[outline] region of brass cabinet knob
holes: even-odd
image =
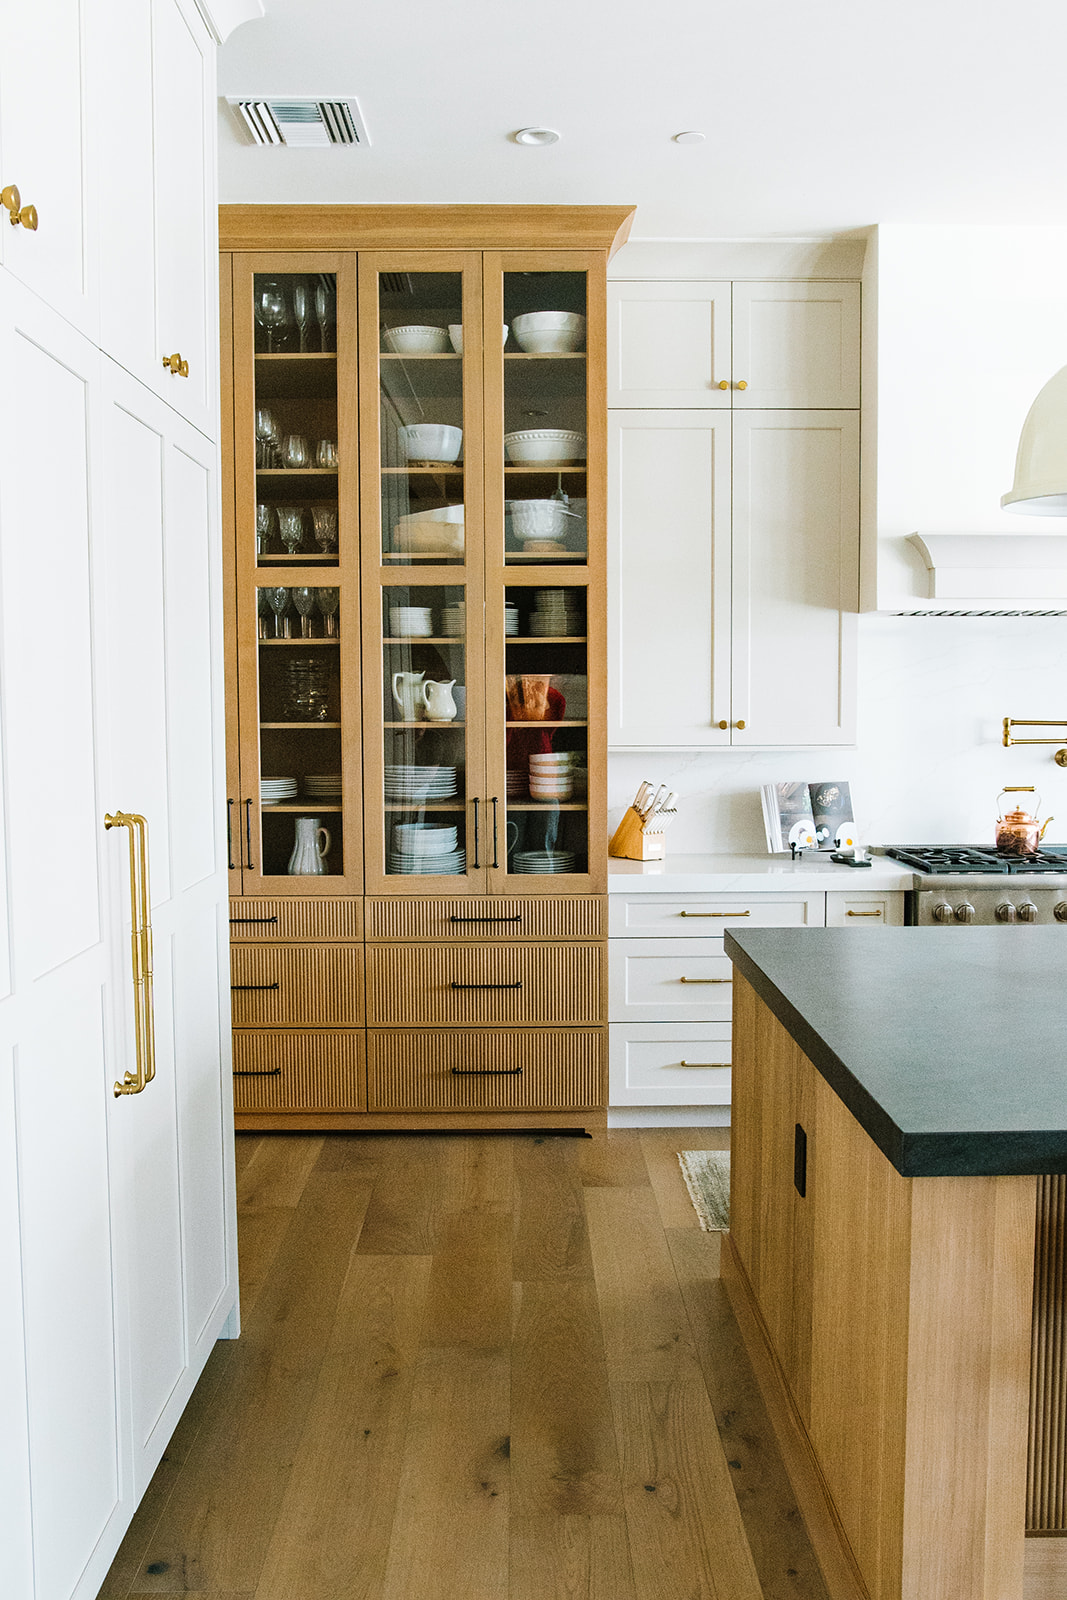
[[[746,390],[748,386],[747,382],[742,380],[737,382],[736,387],[737,389],[742,391]]]
[[[189,366],[188,361],[182,358],[179,351],[173,354],[162,358],[163,367],[169,369],[172,376],[189,377]]]
[[[29,231],[36,231],[38,227],[38,215],[34,205],[23,206],[17,185],[6,185],[0,191],[0,203],[9,211],[9,220],[12,226],[22,225]]]
[[[728,390],[729,386],[728,380],[720,380],[718,386],[720,390]]]
[[[746,728],[746,723],[744,719],[742,719],[737,721],[735,725],[737,729],[742,730]]]
[[[725,720],[719,720],[718,725],[719,729],[725,731],[729,727],[729,723]]]

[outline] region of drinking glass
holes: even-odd
[[[303,536],[303,509],[299,507],[289,507],[278,506],[277,514],[280,538],[288,554],[293,555],[302,542]]]
[[[273,354],[275,335],[284,325],[288,319],[288,315],[285,295],[280,285],[275,280],[268,280],[257,285],[254,306],[255,317],[265,330],[267,341],[267,352]]]
[[[321,350],[325,352],[333,348],[334,344],[332,334],[335,318],[333,293],[322,283],[316,286],[314,299],[316,319],[319,325]]]
[[[296,282],[293,287],[292,294],[294,317],[297,325],[299,336],[299,349],[302,353],[309,349],[307,334],[311,318],[310,298],[307,285],[302,282]]]
[[[256,551],[257,557],[268,552],[273,515],[273,507],[269,504],[261,503],[256,505]]]
[[[326,587],[317,589],[317,606],[324,619],[326,637],[335,637],[338,633],[338,622],[337,613],[339,605],[340,592],[338,587]]]
[[[270,411],[265,408],[257,408],[255,422],[256,452],[256,465],[263,468],[269,468],[275,465],[274,446],[278,433],[277,426]]]
[[[312,636],[311,614],[316,607],[316,593],[314,588],[299,586],[292,588],[291,593],[292,602],[301,619],[301,636],[307,638]]]
[[[336,443],[329,439],[320,439],[316,445],[315,458],[316,467],[326,470],[335,470],[338,465],[338,456]]]
[[[336,507],[312,507],[312,516],[315,540],[324,554],[334,551],[338,548],[338,511]]]
[[[306,437],[298,434],[288,434],[282,442],[282,465],[287,469],[304,469],[309,467],[311,463],[310,451]]]
[[[269,587],[260,592],[266,595],[268,603],[275,616],[274,637],[290,637],[290,619],[284,615],[289,605],[289,590],[285,587]]]
[[[259,639],[264,639],[268,636],[266,619],[271,609],[267,590],[260,588],[257,592],[257,631]]]

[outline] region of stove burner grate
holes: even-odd
[[[1009,875],[1067,873],[1067,847],[1046,847],[1030,856],[1008,857],[998,854],[994,846],[960,846],[928,847],[914,846],[888,848],[886,854],[921,872],[931,874],[964,874]]]

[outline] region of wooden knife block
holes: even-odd
[[[631,806],[627,810],[610,842],[608,852],[610,857],[647,861],[662,860],[664,856],[664,835],[662,831],[645,833],[639,813]]]

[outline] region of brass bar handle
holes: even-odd
[[[880,907],[879,909],[864,911],[859,911],[848,909],[846,913],[847,917],[874,917],[879,918],[883,915]]]
[[[521,1066],[513,1069],[458,1069],[454,1067],[450,1069],[452,1076],[517,1076],[522,1074],[523,1069]]]
[[[727,1063],[708,1063],[690,1062],[683,1059],[679,1064],[682,1068],[699,1069],[710,1069],[722,1065]]]
[[[22,225],[29,231],[37,231],[39,221],[36,207],[31,204],[23,206],[17,185],[6,185],[0,192],[0,202],[9,213],[9,220],[12,226]]]
[[[151,1082],[155,1076],[154,987],[153,966],[153,942],[150,907],[148,841],[148,825],[144,816],[136,816],[135,821],[139,836],[140,874],[142,906],[141,937],[143,951],[145,1036],[146,1056],[145,1083]]]
[[[523,986],[522,979],[512,983],[458,983],[453,980],[450,986],[453,991],[473,990],[520,990]]]
[[[162,358],[162,364],[164,368],[169,370],[172,376],[189,377],[189,364],[187,359],[183,359],[179,351]]]
[[[481,916],[465,917],[453,914],[449,918],[450,923],[459,925],[478,924],[506,924],[521,923],[522,919],[521,914],[510,916]]]
[[[1038,745],[1063,744],[1063,734],[1056,738],[1020,739],[1013,737],[1010,730],[1016,726],[1035,727],[1055,727],[1067,730],[1067,719],[1012,719],[1004,716],[1002,742],[1004,747],[1010,747],[1014,745]]]
[[[696,984],[731,984],[732,978],[694,978],[682,976],[677,980],[681,983]]]
[[[154,1007],[147,832],[147,822],[141,815],[119,811],[104,817],[105,830],[125,826],[129,831],[131,918],[131,956],[134,999],[135,1072],[125,1072],[123,1080],[114,1084],[114,1096],[141,1093],[155,1075]]]
[[[273,1069],[233,1069],[233,1076],[277,1076],[281,1075],[281,1068],[277,1067]]]
[[[709,919],[719,919],[736,916],[741,917],[751,916],[750,908],[745,910],[699,913],[683,910],[677,914],[684,918]]]

